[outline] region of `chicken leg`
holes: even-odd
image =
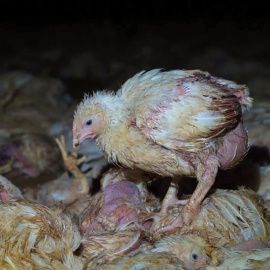
[[[182,210],[178,219],[181,220],[180,225],[182,221],[185,226],[190,225],[193,220],[198,214],[200,210],[200,206],[203,200],[214,183],[217,174],[218,168],[219,167],[215,166],[214,167],[206,169],[206,170],[202,175],[201,177],[198,177],[198,184],[195,190],[190,198],[187,203]],[[177,222],[176,224],[173,226],[177,226]]]
[[[176,215],[169,223],[166,215],[164,219],[158,220],[158,224],[153,225],[154,231],[153,229],[154,234],[160,233],[173,230],[180,228],[181,232],[185,231],[185,227],[189,226],[199,213],[201,204],[206,195],[214,183],[218,170],[218,166],[211,157],[206,160],[206,164],[203,166],[199,166],[197,170],[197,174],[198,184],[196,188],[191,197],[187,200],[178,200],[177,195],[179,186],[177,180],[173,179],[171,184],[163,201],[161,209],[161,213],[167,213],[167,208],[171,206],[175,207],[180,205],[184,205],[180,213],[177,217]]]

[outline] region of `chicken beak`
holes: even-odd
[[[75,148],[79,146],[80,144],[80,143],[77,139],[73,139],[73,148]]]
[[[96,136],[96,134],[94,133],[89,133],[85,134],[86,135],[80,137],[78,136],[75,137],[74,135],[73,143],[73,147],[75,148],[81,144],[84,140],[89,139],[91,140],[95,138]]]
[[[77,128],[75,122],[73,122],[73,129],[72,127],[73,135],[73,148],[76,148],[80,143],[79,139],[78,141],[79,133],[77,132]]]

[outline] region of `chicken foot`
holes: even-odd
[[[55,140],[58,145],[61,152],[65,167],[74,177],[74,185],[78,185],[82,188],[79,189],[84,193],[88,193],[90,187],[88,179],[80,170],[78,167],[81,164],[85,161],[87,157],[85,156],[80,157],[82,158],[78,158],[78,149],[76,149],[73,153],[69,154],[66,149],[65,139],[63,135],[59,138],[61,139],[57,138]]]
[[[179,188],[177,180],[173,179],[171,184],[165,197],[163,201],[160,214],[164,215],[164,217],[160,219],[158,218],[154,218],[155,221],[152,227],[152,231],[154,235],[165,232],[180,229],[181,234],[185,232],[185,228],[190,225],[199,212],[201,207],[201,204],[208,192],[214,183],[218,171],[218,167],[216,163],[209,157],[206,162],[206,167],[202,166],[203,165],[199,166],[197,172],[198,184],[196,188],[191,197],[187,200],[177,200],[178,186]],[[177,207],[177,205],[184,205],[180,213],[174,213],[169,217],[168,211],[167,211],[168,207]],[[166,212],[168,213],[165,215]]]
[[[173,178],[171,182],[168,190],[164,199],[163,200],[160,212],[166,214],[168,210],[168,208],[172,207],[173,208],[177,207],[179,205],[186,205],[188,201],[189,200],[178,200],[177,197],[178,192],[179,188],[179,184],[180,180],[176,178]]]

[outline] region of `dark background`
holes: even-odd
[[[241,83],[249,83],[251,72],[246,72],[244,63],[240,69],[232,70],[239,61],[259,63],[269,69],[269,38],[270,34],[269,9],[264,1],[247,3],[243,1],[178,1],[177,5],[172,1],[157,0],[137,1],[37,1],[16,1],[6,0],[1,2],[0,15],[0,71],[7,71],[21,69],[28,71],[35,75],[45,75],[59,78],[67,85],[67,89],[74,98],[82,98],[82,92],[105,88],[116,88],[120,85],[129,77],[141,70],[155,68],[171,68],[188,69],[197,68],[209,71],[215,75],[225,77]],[[75,58],[81,56],[85,63],[88,56],[88,64],[84,63],[83,68],[77,59],[75,69],[84,71],[78,77],[71,74],[74,70],[70,71],[65,70]],[[228,61],[235,66],[225,68]],[[58,55],[52,56],[53,51]]]
[[[135,1],[128,0],[112,1],[86,1],[82,0],[74,1],[69,0],[63,1],[51,1],[47,0],[33,1],[21,1],[3,0],[1,10],[1,22],[15,24],[19,25],[24,24],[30,26],[44,26],[61,23],[86,23],[107,20],[115,22],[137,21],[141,20],[151,22],[165,20],[173,20],[181,23],[193,20],[203,20],[209,22],[216,20],[234,20],[235,22],[244,24],[249,21],[253,24],[252,20],[257,19],[264,21],[268,20],[269,10],[266,5],[266,1],[255,1],[251,2],[245,1],[177,1],[153,0]]]

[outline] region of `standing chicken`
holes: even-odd
[[[78,107],[74,117],[73,128],[73,140],[74,146],[79,145],[84,139],[95,139],[110,161],[131,168],[138,168],[164,176],[170,176],[183,175],[197,177],[198,184],[193,194],[187,202],[177,200],[178,183],[173,180],[163,201],[161,211],[165,213],[169,206],[174,206],[178,203],[186,203],[180,215],[170,224],[166,224],[165,231],[190,224],[200,209],[200,204],[213,184],[219,167],[223,169],[229,168],[241,161],[247,150],[247,134],[242,121],[242,108],[251,106],[252,100],[246,87],[227,80],[214,77],[208,73],[197,70],[188,71],[182,70],[165,71],[156,69],[147,72],[143,71],[137,74],[126,82],[117,93],[107,92],[97,92],[91,97],[86,96]]]

